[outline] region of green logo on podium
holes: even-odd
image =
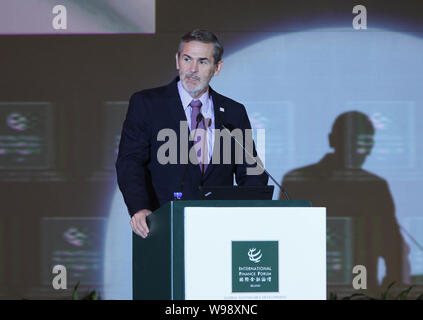
[[[232,292],[278,292],[278,241],[232,241]]]

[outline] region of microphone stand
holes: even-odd
[[[245,152],[245,153],[249,155],[262,170],[263,168],[263,170],[279,188],[280,190],[283,194],[286,200],[291,200],[287,192],[274,178],[266,169],[262,164],[253,157],[236,138],[232,135],[230,131],[222,122],[222,127],[227,130],[227,131],[232,138],[233,138],[236,143],[238,143]]]

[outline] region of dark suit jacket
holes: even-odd
[[[186,165],[180,163],[180,121],[187,121],[186,117],[177,88],[178,77],[168,85],[157,88],[144,90],[133,94],[129,103],[129,108],[123,126],[116,165],[118,183],[131,216],[141,209],[147,209],[154,210],[173,199],[174,192],[179,191]],[[200,198],[198,185],[217,186],[233,186],[234,174],[238,185],[267,185],[268,178],[266,173],[259,175],[246,175],[247,163],[235,164],[235,143],[231,140],[231,163],[223,164],[223,152],[220,152],[221,159],[220,164],[209,164],[203,177],[201,174],[200,167],[189,162],[183,190],[183,200],[195,200]],[[242,130],[251,128],[244,105],[219,94],[210,88],[209,91],[213,100],[215,119],[215,128],[221,128],[222,121]],[[178,164],[159,164],[157,154],[160,147],[166,141],[157,141],[158,131],[167,128],[173,129],[177,135]],[[213,157],[216,152],[217,144],[215,139]],[[220,138],[220,148],[222,148],[224,139]],[[193,143],[189,142],[188,151]],[[220,111],[223,106],[224,112]]]

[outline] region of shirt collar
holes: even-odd
[[[193,100],[192,96],[188,93],[182,85],[181,80],[180,79],[177,83],[178,90],[184,110],[186,110],[189,106],[192,100]],[[207,91],[198,99],[200,100],[202,104],[201,113],[204,114],[208,113],[210,104],[209,103],[210,98],[209,95],[209,89],[207,89]]]

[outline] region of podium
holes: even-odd
[[[133,299],[160,300],[178,300],[193,299],[197,300],[284,299],[326,299],[326,208],[312,208],[308,201],[222,200],[196,201],[171,201],[152,213],[148,218],[150,233],[146,240],[133,233]]]

